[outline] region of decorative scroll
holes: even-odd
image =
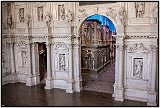
[[[145,2],[136,2],[135,5],[136,13],[136,17],[143,17],[143,16],[145,12]]]
[[[20,8],[19,11],[19,18],[20,22],[24,22],[25,21],[24,16],[24,8]]]
[[[140,79],[142,79],[143,69],[143,58],[134,58],[133,65],[133,78]]]
[[[66,70],[65,65],[65,54],[59,54],[59,70],[61,71],[65,71]]]
[[[38,12],[38,21],[43,21],[43,6],[37,8]]]
[[[59,20],[65,20],[65,11],[64,4],[60,5],[58,5],[58,12]]]

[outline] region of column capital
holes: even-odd
[[[123,50],[125,48],[124,45],[120,44],[117,44],[116,47],[116,49],[121,50]]]

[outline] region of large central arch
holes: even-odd
[[[79,31],[82,24],[89,16],[95,15],[97,14],[105,16],[110,19],[113,23],[116,29],[116,54],[115,59],[116,57],[115,64],[115,77],[114,92],[112,96],[115,97],[115,100],[120,101],[124,101],[124,86],[123,82],[125,77],[124,76],[123,70],[124,68],[124,62],[123,57],[124,59],[123,51],[124,53],[123,47],[125,34],[124,31],[124,25],[119,23],[119,19],[117,22],[112,16],[106,15],[106,12],[89,12],[91,13],[82,14],[79,19],[79,16],[77,16],[77,20],[78,19],[76,26],[76,33],[79,38],[78,39],[79,49],[78,53],[79,51],[78,57],[79,61],[78,65],[79,63],[78,71],[79,71],[78,73],[80,77],[79,91],[80,90],[82,90],[82,85],[81,68],[81,36],[79,35]],[[117,11],[117,17],[119,13]]]

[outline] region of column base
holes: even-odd
[[[156,97],[157,93],[155,92],[151,93],[148,93],[148,95],[147,106],[157,106]]]
[[[45,89],[50,89],[54,88],[53,79],[45,79],[46,83]]]
[[[118,87],[113,90],[115,90],[113,95],[114,95],[116,101],[120,101],[123,102],[125,100],[124,95],[124,88],[120,87]]]
[[[15,72],[13,75],[12,73],[12,83],[17,83],[18,82],[17,75]]]
[[[40,83],[40,76],[38,74],[37,76],[33,76],[32,79],[33,85],[36,85]]]
[[[67,88],[66,86],[66,92],[69,93],[73,93],[75,90],[75,82],[71,81],[70,81],[66,82],[66,84]]]
[[[32,77],[27,77],[26,82],[26,86],[33,86],[32,79]]]
[[[79,92],[83,90],[82,83],[82,81],[76,81],[76,92]]]

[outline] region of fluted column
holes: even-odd
[[[156,81],[156,77],[157,63],[157,45],[152,45],[150,46],[151,48],[151,58],[152,60],[151,65],[152,63],[151,67],[150,76],[151,74],[149,81],[150,82],[148,94],[148,98],[147,105],[152,106],[156,106],[157,105],[156,98],[157,93],[156,92],[155,86],[156,82],[154,81]]]
[[[51,73],[51,45],[48,41],[46,44],[47,52],[47,73],[46,84],[45,89],[52,89],[53,87],[53,81]]]
[[[13,80],[13,84],[14,83],[18,82],[16,80],[16,73],[15,66],[15,62],[14,49],[14,43],[12,42],[10,43],[11,57],[11,68]]]
[[[34,80],[33,81],[34,85],[36,85],[40,83],[40,79],[39,76],[36,71],[36,62],[37,64],[36,57],[36,52],[35,54],[36,50],[35,52],[36,43],[33,42],[32,45],[32,66],[33,76]]]
[[[116,44],[117,42],[116,51],[116,69],[115,76],[116,74],[115,78],[114,91],[114,96],[116,101],[122,101],[123,103],[124,99],[124,85],[123,87],[124,83],[123,85],[124,77],[124,69],[123,71],[124,67],[124,61],[123,57],[124,59],[123,52],[124,54],[124,50],[123,47],[124,49],[123,41],[124,37],[123,39],[124,36],[119,36],[116,41],[117,41]]]
[[[73,44],[70,44],[69,47],[69,71],[68,75],[69,73],[68,77],[67,86],[66,92],[69,93],[73,93],[73,82],[74,84],[73,80],[74,82],[73,75]]]
[[[47,50],[47,79],[51,79],[51,69],[50,64],[51,66],[50,62],[51,64],[50,59],[51,61],[50,54],[50,50],[51,52],[50,48],[50,44],[48,44],[50,43],[46,44]]]
[[[33,74],[32,73],[32,58],[31,54],[32,56],[31,49],[32,43],[30,43],[27,45],[28,49],[28,56],[29,64],[29,68],[27,76],[27,80],[26,85],[28,86],[32,86],[33,85],[32,78]]]

